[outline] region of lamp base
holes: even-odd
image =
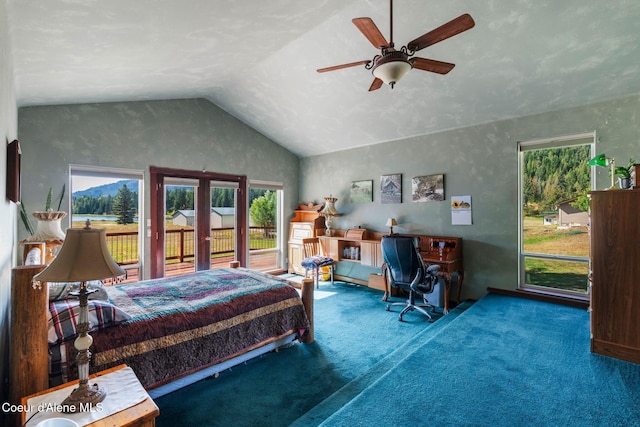
[[[70,395],[62,402],[63,412],[68,413],[87,412],[93,409],[95,405],[103,401],[107,394],[105,390],[97,384],[90,385],[86,384],[80,384],[78,388],[74,389]]]

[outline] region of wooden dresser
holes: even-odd
[[[590,192],[591,247],[590,260],[591,276],[591,351],[600,354],[640,364],[640,190],[609,190]]]

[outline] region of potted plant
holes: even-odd
[[[634,159],[630,158],[627,166],[615,166],[615,175],[618,179],[619,187],[622,189],[627,189],[630,187],[631,181],[630,183],[631,177],[631,169],[636,163]]]

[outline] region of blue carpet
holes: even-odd
[[[217,378],[207,379],[157,399],[160,412],[156,425],[160,427],[169,426],[286,426],[306,414],[311,418],[317,415],[317,424],[341,407],[318,406],[330,396],[368,373],[371,368],[414,339],[425,339],[423,334],[454,318],[455,314],[446,316],[432,324],[422,314],[408,313],[404,322],[397,321],[398,308],[393,312],[386,312],[381,292],[361,286],[337,282],[333,285],[322,283],[314,301],[315,327],[315,342],[310,344],[298,344],[267,354],[224,372]],[[361,380],[362,387],[353,389],[349,399],[365,388],[366,384]]]
[[[640,365],[593,354],[589,352],[589,315],[585,310],[493,294],[489,294],[443,328],[425,343],[418,343],[390,370],[371,369],[380,374],[360,393],[328,417],[321,426],[404,426],[427,425],[486,426],[640,426]],[[297,425],[318,425],[318,418],[305,416],[296,421]]]

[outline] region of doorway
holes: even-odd
[[[588,299],[589,249],[589,232],[588,193],[593,187],[594,181],[588,161],[593,157],[595,149],[595,132],[555,138],[519,142],[519,166],[520,228],[519,261],[520,267],[519,288],[528,291],[560,295],[580,299]]]
[[[151,251],[150,269],[152,278],[164,277],[170,271],[167,267],[168,247],[168,228],[173,225],[174,217],[187,224],[187,216],[192,217],[193,255],[193,272],[212,268],[212,241],[214,237],[212,233],[212,196],[214,189],[223,186],[231,189],[234,196],[234,209],[231,246],[228,259],[239,261],[241,266],[246,266],[247,261],[246,248],[246,192],[247,182],[245,176],[230,175],[204,171],[195,171],[166,168],[150,167],[151,201],[150,223]],[[171,218],[167,218],[167,188],[176,183],[191,190],[193,195],[192,209],[184,215],[173,213]]]

